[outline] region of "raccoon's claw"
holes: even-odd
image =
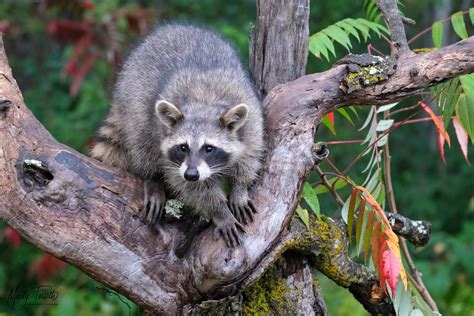
[[[147,224],[152,224],[156,222],[163,217],[164,213],[164,209],[166,198],[164,190],[162,183],[157,182],[150,180],[145,180],[144,185],[144,207],[141,211],[140,217],[141,221]]]
[[[146,223],[147,224],[152,224],[156,222],[161,218],[163,217],[164,213],[164,203],[161,202],[160,199],[155,196],[150,196],[149,198],[144,200],[145,206],[142,212],[142,221]]]
[[[227,247],[232,248],[237,246],[241,244],[240,234],[245,232],[244,228],[238,221],[229,223],[218,226],[214,229],[214,234],[213,236],[215,241],[217,241],[221,235],[224,240]]]
[[[253,204],[249,199],[246,204],[242,205],[239,205],[236,203],[229,202],[229,207],[232,213],[237,220],[241,223],[245,225],[248,223],[252,222],[254,219],[254,214],[257,213],[257,212]]]

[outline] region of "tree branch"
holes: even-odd
[[[267,118],[270,125],[278,125],[277,119],[281,119],[283,125],[290,117],[297,117],[306,114],[319,121],[321,117],[341,106],[354,105],[380,105],[402,100],[402,99],[419,92],[425,88],[474,71],[474,36],[433,52],[413,56],[399,61],[395,72],[389,79],[373,85],[366,86],[346,95],[340,86],[348,72],[348,65],[340,65],[322,73],[307,75],[286,84],[275,87],[264,100],[267,111]]]
[[[380,10],[391,33],[392,43],[394,48],[397,50],[393,52],[396,58],[402,57],[413,54],[410,49],[408,45],[405,31],[403,22],[403,18],[400,14],[398,9],[397,0],[377,0],[377,5]]]
[[[314,266],[328,277],[339,285],[348,289],[361,304],[365,307],[367,311],[373,314],[381,314],[385,315],[394,314],[393,306],[391,300],[383,291],[379,284],[378,278],[374,271],[363,265],[355,262],[350,258],[349,251],[349,244],[345,224],[341,221],[337,221],[327,218],[320,220],[315,220],[311,215],[310,229],[305,228],[301,221],[297,219],[293,220],[290,226],[290,238],[286,239],[284,244],[290,245],[291,248],[311,255],[311,261]]]
[[[400,62],[396,73],[386,81],[346,94],[339,88],[347,69],[342,65],[323,73],[306,76],[273,89],[264,101],[266,112],[267,154],[259,182],[252,193],[253,202],[259,211],[254,222],[246,227],[247,233],[240,248],[227,249],[222,241],[214,242],[210,229],[206,229],[193,239],[188,251],[181,258],[175,254],[181,240],[186,240],[189,227],[181,222],[171,221],[156,227],[144,226],[135,216],[142,205],[142,184],[139,179],[80,154],[56,141],[32,115],[25,105],[7,62],[2,43],[0,41],[0,105],[10,102],[0,119],[0,217],[38,247],[72,264],[155,313],[179,313],[185,305],[209,299],[216,299],[236,293],[240,287],[263,273],[263,265],[270,258],[278,256],[279,246],[290,234],[287,228],[299,200],[299,192],[314,164],[312,150],[314,127],[327,112],[348,104],[378,104],[389,103],[415,93],[426,87],[474,70],[474,37],[432,53],[407,58]]]
[[[399,214],[395,213],[386,212],[387,217],[392,227],[392,230],[398,235],[406,239],[416,246],[423,246],[427,244],[430,238],[431,234],[431,223],[424,221],[415,221],[405,217]]]

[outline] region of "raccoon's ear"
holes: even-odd
[[[158,100],[155,105],[156,114],[162,123],[169,128],[173,127],[182,120],[184,119],[184,115],[179,109],[179,108],[172,103],[165,100]]]
[[[220,117],[220,122],[223,126],[231,131],[237,131],[246,121],[248,113],[248,106],[242,103],[235,106],[230,109]]]

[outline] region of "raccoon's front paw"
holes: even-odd
[[[163,184],[160,182],[153,180],[144,180],[144,206],[141,211],[140,218],[145,224],[152,224],[158,221],[164,214],[164,208],[166,200],[166,197]]]
[[[214,230],[214,240],[217,241],[221,235],[224,240],[227,247],[232,248],[237,246],[241,244],[240,235],[241,233],[245,233],[243,226],[237,221],[233,218],[220,224],[216,224],[216,228]]]
[[[253,217],[257,212],[253,204],[249,198],[247,194],[243,194],[243,196],[239,196],[233,195],[230,196],[228,204],[231,211],[235,218],[241,223],[245,225],[253,221]]]

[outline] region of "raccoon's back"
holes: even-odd
[[[204,98],[203,103],[212,105],[217,99],[230,106],[242,102],[259,106],[255,92],[240,62],[240,58],[230,44],[213,32],[196,26],[179,24],[169,24],[155,28],[130,54],[119,73],[113,96],[112,107],[108,120],[114,122],[116,132],[114,136],[120,139],[120,145],[128,155],[131,166],[128,170],[143,176],[148,176],[155,173],[159,168],[161,134],[168,132],[156,118],[154,104],[160,98],[168,99],[170,94],[182,100],[192,98]],[[170,99],[171,102],[176,102],[184,111],[186,102]],[[196,78],[205,78],[200,84]]]
[[[174,74],[186,68],[202,71],[217,69],[222,69],[232,72],[237,76],[245,76],[240,64],[240,60],[235,51],[229,44],[213,32],[196,26],[179,24],[168,24],[157,28],[149,34],[139,46],[131,53],[119,74],[114,95],[114,102],[128,107],[138,101],[137,105],[143,105],[152,108],[156,98],[163,90]]]

